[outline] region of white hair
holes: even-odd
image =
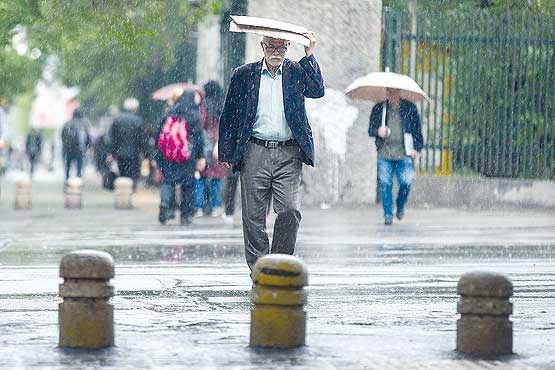
[[[139,106],[139,101],[135,98],[128,98],[124,100],[123,107],[125,110],[133,112],[138,110]]]
[[[267,41],[268,42],[272,40],[284,41],[282,42],[289,44],[290,44],[290,42],[289,40],[276,38],[269,36],[263,36],[261,40],[263,42]]]

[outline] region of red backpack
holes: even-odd
[[[191,154],[188,132],[188,126],[186,121],[170,115],[166,120],[159,135],[158,145],[164,157],[171,162],[185,162],[190,158]]]

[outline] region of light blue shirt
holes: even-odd
[[[277,71],[275,77],[271,75],[264,60],[262,64],[258,103],[255,122],[252,135],[258,139],[276,141],[287,141],[293,137],[292,133],[287,123],[285,115],[283,96],[282,79],[282,64]]]

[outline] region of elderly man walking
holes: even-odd
[[[314,33],[308,32],[303,35],[311,41],[305,49],[306,56],[297,62],[284,58],[290,43],[285,40],[264,37],[261,43],[264,58],[260,61],[244,65],[236,69],[231,80],[220,122],[219,143],[219,160],[226,167],[240,172],[242,203],[242,215],[246,260],[251,270],[259,257],[269,253],[293,253],[299,224],[301,219],[299,189],[301,181],[302,163],[314,166],[314,148],[312,134],[305,111],[305,98],[321,98],[324,94],[324,83],[319,66],[313,54],[316,41]],[[271,248],[266,230],[266,212],[271,197],[273,201],[273,208],[277,215]]]

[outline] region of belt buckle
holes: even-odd
[[[266,143],[266,147],[268,148],[275,149],[279,147],[279,142],[277,141],[267,141]]]

